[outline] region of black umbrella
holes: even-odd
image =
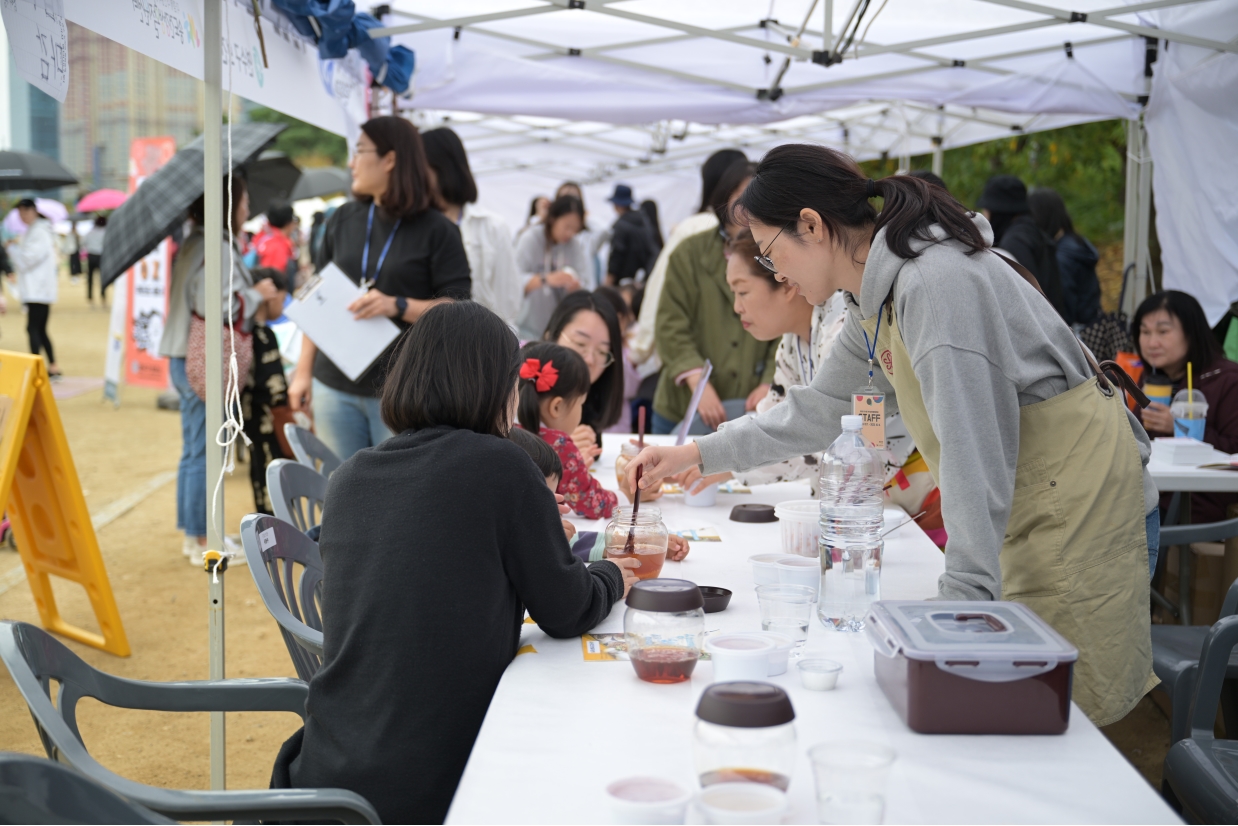
[[[101,280],[105,287],[153,249],[183,221],[190,205],[204,193],[204,136],[199,136],[144,182],[109,218],[101,261]],[[253,160],[287,125],[272,123],[248,123],[235,125],[231,129],[232,168],[236,169]],[[222,140],[221,159],[226,168],[228,154],[227,133]]]
[[[317,197],[325,197],[338,194],[348,194],[351,189],[351,176],[348,171],[333,167],[323,167],[303,170],[301,177],[291,195],[291,201],[297,201]]]
[[[246,173],[250,205],[250,214],[255,216],[266,213],[274,201],[290,202],[292,194],[302,175],[302,171],[281,152],[268,150],[262,153],[259,158],[246,166]]]
[[[44,155],[12,151],[0,151],[0,190],[33,190],[38,191],[76,185],[79,181],[72,173],[56,161]]]

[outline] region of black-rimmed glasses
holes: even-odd
[[[770,250],[780,235],[792,224],[788,223],[775,236],[767,246],[764,252],[754,256],[754,260],[772,275],[778,275],[777,270],[768,256]]]

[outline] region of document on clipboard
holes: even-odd
[[[318,348],[352,381],[356,381],[390,345],[400,335],[400,328],[388,318],[380,316],[357,321],[346,307],[365,293],[332,262],[296,293],[294,300],[287,306],[285,313]]]

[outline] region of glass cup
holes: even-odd
[[[662,570],[667,553],[669,532],[662,520],[660,508],[644,505],[634,517],[632,506],[621,506],[616,509],[614,516],[606,527],[604,543],[604,557],[608,559],[636,559],[640,561],[640,567],[633,569],[635,576],[642,580],[657,578]],[[627,543],[630,535],[633,539],[632,552],[628,551]]]
[[[805,639],[816,597],[816,590],[806,586],[780,583],[757,586],[756,590],[761,614],[762,630],[779,632],[797,640]]]
[[[808,751],[815,778],[819,820],[824,824],[879,824],[883,822],[885,810],[885,792],[890,768],[896,757],[895,750],[872,742],[852,741],[819,744]]]

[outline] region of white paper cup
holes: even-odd
[[[692,795],[673,782],[665,779],[652,777],[631,777],[615,781],[605,787],[613,824],[683,824],[685,817],[686,809]]]
[[[815,593],[819,590],[821,570],[819,560],[798,556],[792,556],[776,561],[775,567],[779,583],[801,585],[812,588]]]
[[[772,639],[744,634],[720,634],[705,640],[705,649],[710,655],[714,668],[714,682],[749,681],[762,681],[768,676],[771,655],[776,651],[776,645]]]
[[[788,635],[770,631],[744,631],[742,632],[730,632],[735,634],[765,638],[771,640],[775,646],[774,650],[770,653],[767,676],[777,676],[787,672],[790,654],[794,647],[794,639]]]
[[[715,483],[707,486],[698,493],[694,494],[689,491],[685,488],[684,497],[685,504],[692,507],[711,507],[715,505],[719,486]]]
[[[758,554],[748,558],[752,568],[755,585],[774,584],[779,582],[776,564],[779,560],[792,557],[794,555],[782,554]]]
[[[706,824],[779,824],[787,811],[788,803],[784,792],[772,786],[762,783],[720,783],[708,787],[697,793],[695,800],[697,808]]]

